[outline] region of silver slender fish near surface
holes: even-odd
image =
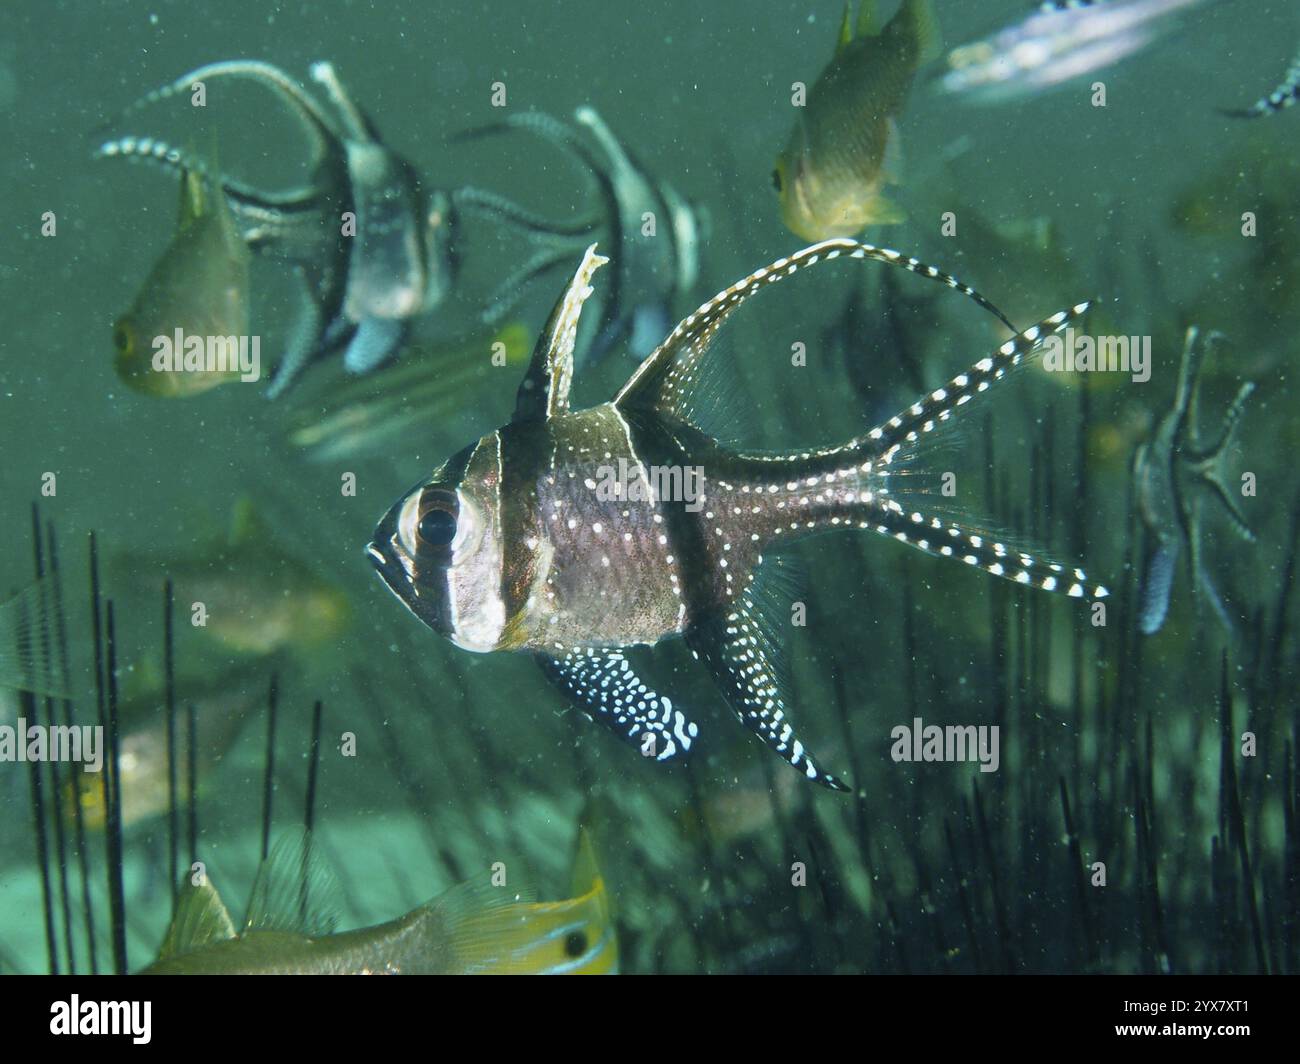
[[[979,102],[1002,102],[1054,89],[1074,79],[1099,71],[1139,52],[1172,27],[1170,15],[1205,2],[1201,0],[1054,0],[1044,4],[1022,21],[1011,24],[986,38],[954,48],[947,56],[947,70],[937,76],[941,90]]]

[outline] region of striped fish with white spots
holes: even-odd
[[[819,764],[797,736],[789,716],[775,628],[762,575],[764,553],[798,537],[836,528],[867,529],[1025,585],[1080,598],[1106,596],[1083,572],[930,512],[906,505],[922,446],[964,407],[1032,358],[1046,336],[1073,323],[1088,307],[1081,303],[1019,333],[989,357],[864,435],[823,450],[778,455],[732,451],[690,421],[691,394],[717,331],[746,298],[804,268],[843,257],[883,261],[957,289],[1005,321],[1005,317],[973,289],[915,259],[846,238],[833,238],[776,261],[718,294],[676,326],[610,402],[582,410],[569,409],[574,339],[595,271],[606,261],[592,245],[556,306],[536,347],[511,422],[467,447],[397,501],[377,527],[367,552],[385,582],[418,618],[466,650],[532,652],[549,678],[586,713],[661,761],[689,754],[701,734],[686,705],[651,689],[636,673],[626,649],[680,635],[710,671],[740,722],[808,778],[838,791],[848,788]],[[698,470],[698,495],[679,499],[654,490],[659,470]],[[611,467],[633,471],[621,498],[599,490]]]

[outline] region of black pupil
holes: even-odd
[[[457,522],[454,515],[444,509],[431,509],[420,518],[419,529],[420,538],[426,543],[435,547],[445,547],[451,544],[455,536]]]
[[[565,950],[567,956],[575,958],[580,956],[586,951],[587,941],[585,933],[581,932],[572,932],[565,938]]]
[[[772,173],[772,178],[775,189],[780,192],[782,188],[782,182],[779,170],[774,170]]]

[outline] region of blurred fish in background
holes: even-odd
[[[199,642],[225,661],[230,656],[263,658],[286,649],[305,659],[329,649],[350,624],[352,610],[345,591],[287,550],[261,519],[252,500],[244,497],[234,505],[229,534],[212,540],[194,552],[161,560],[156,554],[125,553],[113,559],[112,571],[126,587],[141,583],[139,574],[163,571],[173,579],[176,597],[188,617],[182,631],[192,631]]]
[[[508,274],[487,302],[483,320],[496,324],[515,309],[527,286],[571,262],[593,239],[610,252],[614,268],[608,291],[601,294],[578,340],[579,363],[601,359],[614,348],[624,348],[633,359],[643,359],[665,335],[686,298],[692,296],[699,276],[701,251],[709,233],[709,218],[699,205],[689,202],[669,183],[647,171],[591,105],[576,109],[572,125],[540,111],[511,115],[499,123],[461,133],[456,139],[461,144],[508,132],[519,132],[545,140],[576,164],[595,197],[591,209],[578,218],[548,221],[492,191],[466,186],[452,192],[457,211],[483,216],[515,232],[524,240],[529,256]]]
[[[1154,635],[1164,625],[1178,560],[1186,555],[1190,590],[1196,599],[1205,599],[1227,631],[1233,633],[1240,628],[1214,584],[1202,550],[1202,513],[1208,502],[1216,503],[1239,538],[1252,544],[1256,537],[1233,494],[1225,465],[1236,429],[1255,386],[1252,382],[1243,383],[1212,438],[1202,440],[1197,422],[1199,377],[1209,346],[1222,343],[1223,338],[1213,333],[1203,339],[1195,326],[1187,331],[1173,402],[1149,441],[1144,442],[1135,452],[1133,465],[1138,509],[1150,541],[1142,575],[1140,629],[1144,635]]]
[[[938,76],[941,90],[979,103],[1003,103],[1049,91],[1109,67],[1140,52],[1173,28],[1169,17],[1206,0],[1048,0],[1024,20],[1012,24],[986,38],[954,48],[947,56],[947,71]]]
[[[897,125],[919,66],[938,55],[939,31],[931,0],[905,0],[892,20],[881,28],[876,21],[874,0],[863,0],[855,27],[847,2],[834,57],[802,101],[796,101],[796,123],[783,153],[778,157],[772,177],[786,227],[807,241],[855,235],[867,226],[900,223],[907,217],[885,194],[884,187],[901,183],[903,154]]]
[[[145,394],[173,398],[189,397],[241,378],[241,342],[247,358],[249,323],[249,251],[237,229],[223,194],[200,171],[183,169],[180,180],[180,210],[175,235],[146,278],[132,305],[114,324],[115,367],[120,378],[132,388]],[[209,365],[207,357],[213,341],[221,343],[221,359]],[[197,359],[192,368],[186,341],[198,341]],[[170,354],[165,364],[158,363],[162,344]]]
[[[448,294],[454,279],[450,214],[445,196],[428,190],[412,166],[383,143],[373,123],[350,97],[330,63],[316,62],[310,72],[335,107],[332,117],[301,85],[270,63],[234,59],[197,68],[125,108],[117,122],[132,116],[146,106],[167,101],[221,78],[263,85],[289,107],[312,150],[310,183],[284,192],[267,192],[222,174],[211,177],[220,183],[248,247],[288,267],[301,286],[300,313],[266,393],[270,398],[281,395],[312,362],[341,349],[346,370],[360,375],[392,359],[405,339],[410,321],[435,309]],[[171,169],[204,170],[197,160],[155,136],[123,136],[104,142],[97,151],[100,158],[150,161]]]

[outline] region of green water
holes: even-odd
[[[1296,840],[1288,869],[1285,821],[1297,729],[1295,603],[1282,597],[1297,484],[1295,138],[1300,108],[1257,122],[1230,122],[1218,109],[1247,106],[1281,80],[1300,37],[1293,5],[1263,0],[1208,2],[1142,55],[1051,95],[984,108],[951,101],[919,81],[901,121],[903,222],[864,235],[959,275],[1024,323],[1098,296],[1107,332],[1152,338],[1151,380],[1102,374],[1088,386],[1035,374],[964,427],[953,457],[980,487],[993,525],[1045,543],[1115,589],[1101,627],[1080,603],[1039,596],[866,532],[836,532],[795,546],[807,624],[781,623],[793,679],[792,714],[821,762],[858,788],[850,797],[810,787],[745,733],[679,640],[657,649],[646,671],[703,725],[692,770],[656,765],[568,707],[525,655],[468,655],[418,623],[376,579],[362,551],[382,513],[444,458],[509,418],[522,370],[502,369],[375,455],[313,462],[287,441],[290,419],[341,375],[337,359],[314,368],[290,398],[270,404],[249,384],[172,402],[134,393],[114,375],[111,331],[174,229],[176,182],[160,170],[91,159],[101,127],[217,149],[222,170],[271,187],[304,177],[304,143],[267,94],[244,86],[209,117],[163,108],[114,121],[131,100],[207,61],[260,57],[306,83],[309,64],[325,58],[429,188],[488,187],[555,219],[583,211],[588,193],[563,157],[524,135],[468,146],[452,136],[501,117],[491,91],[504,83],[510,112],[594,106],[644,165],[708,212],[700,279],[676,315],[803,243],[783,228],[769,173],[792,128],[791,83],[812,83],[830,56],[842,9],[835,0],[799,3],[259,3],[16,3],[0,23],[0,307],[0,478],[8,540],[5,591],[31,582],[30,503],[58,529],[79,721],[93,720],[85,537],[97,533],[107,595],[115,600],[123,693],[161,669],[163,579],[225,537],[237,500],[251,497],[276,548],[345,593],[352,613],[344,633],[270,658],[218,648],[177,601],[177,670],[189,683],[237,665],[259,708],[212,772],[198,804],[199,854],[233,910],[242,908],[259,858],[265,749],[260,691],[280,675],[275,825],[302,819],[312,703],[325,704],[315,821],[347,894],[344,928],[386,920],[502,860],[546,898],[564,897],[578,816],[592,807],[627,971],[1295,971]],[[844,263],[804,273],[744,307],[720,337],[725,423],[746,446],[790,449],[843,442],[992,352],[1003,337],[955,293],[923,306],[906,342],[885,327],[880,267]],[[1231,636],[1177,574],[1167,624],[1149,639],[1133,631],[1129,458],[1171,403],[1186,325],[1224,332],[1203,373],[1199,412],[1208,437],[1243,380],[1258,384],[1227,459],[1234,490],[1252,472],[1257,491],[1238,500],[1257,537],[1249,546],[1207,510],[1204,558],[1237,624]],[[48,970],[27,766],[0,762],[0,966]],[[152,960],[168,919],[167,818],[153,816],[124,830],[130,969]],[[472,329],[482,294],[521,263],[521,242],[487,223],[464,225],[465,284],[417,328],[442,340]],[[926,723],[1000,726],[999,769],[893,761],[891,730],[920,716]],[[294,303],[285,270],[254,263],[252,328],[271,352],[287,333]],[[936,2],[948,48],[1021,15],[1023,1]],[[576,373],[575,404],[606,401],[635,367],[620,353]],[[100,970],[109,965],[105,855],[94,829],[88,851]],[[555,272],[511,315],[535,334],[574,263]],[[79,867],[68,849],[75,967],[88,971]],[[1046,254],[989,230],[1040,221],[1054,234]],[[1228,761],[1221,761],[1219,668],[1226,653],[1232,714]],[[1190,194],[1205,208],[1207,233],[1174,224],[1174,206]],[[1225,763],[1240,794],[1244,838],[1226,816]],[[256,585],[244,609],[253,623],[278,590]],[[1072,853],[1060,807],[1064,780],[1079,841]],[[0,724],[21,712],[13,692],[0,688]],[[905,296],[930,295],[920,278],[900,275]],[[860,310],[845,330],[842,309],[859,288]],[[1257,212],[1258,235],[1242,236],[1242,213]],[[1093,106],[1091,81],[1105,82],[1106,107]]]

